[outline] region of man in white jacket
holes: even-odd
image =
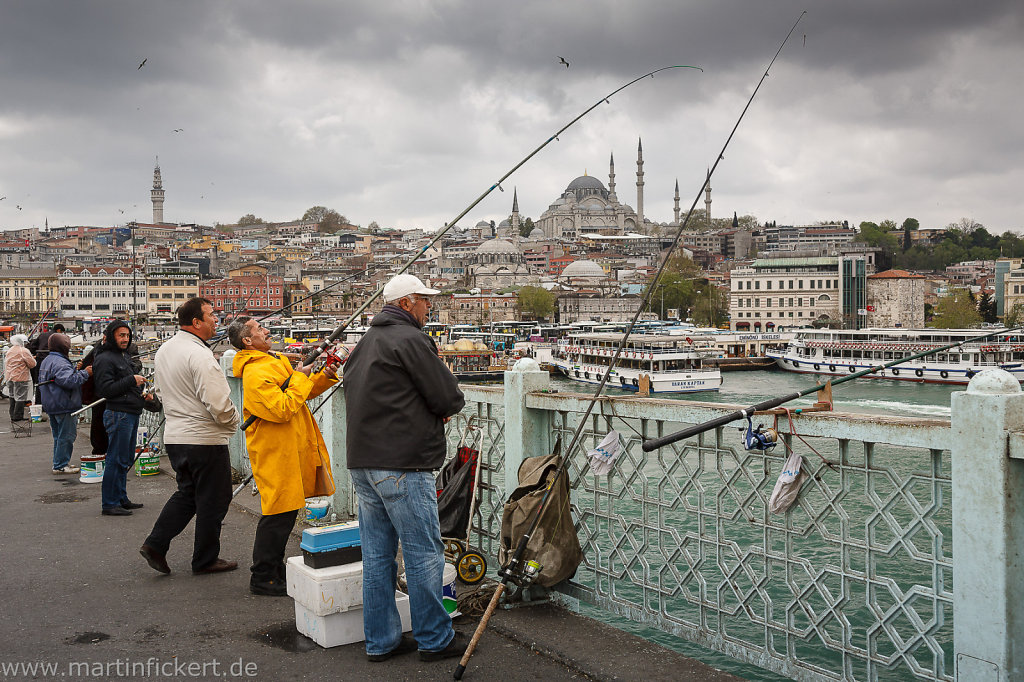
[[[203,298],[192,298],[178,309],[179,332],[160,347],[155,357],[155,384],[163,402],[166,421],[164,436],[168,457],[176,474],[178,489],[167,502],[140,552],[150,566],[159,572],[171,573],[165,557],[171,540],[183,531],[194,515],[196,519],[194,547],[191,566],[194,574],[215,573],[237,569],[237,563],[219,558],[221,525],[231,501],[231,471],[228,447],[229,438],[239,427],[240,417],[230,398],[230,391],[222,370],[205,342],[214,336],[217,322],[211,301]]]

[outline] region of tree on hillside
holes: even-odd
[[[975,327],[981,324],[982,317],[968,289],[960,288],[953,290],[946,296],[939,300],[931,325],[936,328],[951,329],[961,329]]]
[[[685,317],[687,311],[694,307],[697,292],[705,280],[699,266],[689,258],[680,253],[670,259],[658,282],[654,286],[651,299],[646,310],[659,314],[659,318],[664,319],[666,309],[678,309],[681,317]]]
[[[239,226],[245,226],[261,224],[265,224],[264,220],[255,216],[254,214],[250,213],[244,215],[238,219],[237,224]]]
[[[302,220],[317,223],[319,232],[335,232],[344,225],[349,223],[348,219],[333,209],[330,209],[323,206],[314,206],[306,210],[302,217]]]
[[[1003,323],[1007,328],[1016,328],[1024,325],[1024,304],[1019,303],[1015,303],[1011,308],[1004,316]]]
[[[913,240],[912,236],[912,232],[916,231],[920,228],[919,221],[913,218],[907,218],[903,223],[902,227],[903,231],[903,253],[907,252],[911,248]]]
[[[534,223],[530,217],[528,217],[520,223],[519,233],[521,237],[528,237],[530,233],[535,227]]]
[[[531,286],[523,286],[518,293],[518,304],[520,312],[523,316],[531,317],[535,319],[549,318],[554,311],[555,295],[551,292],[541,287]]]
[[[988,323],[996,323],[998,320],[996,312],[996,302],[988,292],[983,292],[978,300],[978,311],[982,318],[983,322]]]

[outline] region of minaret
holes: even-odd
[[[151,191],[151,197],[153,205],[153,224],[159,224],[163,223],[163,214],[164,192],[162,185],[162,181],[158,158],[154,169],[153,183],[153,187]]]
[[[517,195],[517,188],[514,188],[513,204],[511,217],[510,219],[513,232],[513,237],[518,237],[520,232],[520,219]]]
[[[642,140],[638,140],[637,173],[637,208],[636,208],[638,224],[638,228],[642,228],[644,224],[643,191],[644,182],[643,178],[644,174],[643,169],[642,148]]]
[[[674,222],[677,226],[680,222],[680,198],[678,180],[677,178],[675,183],[674,204]]]
[[[708,169],[707,182],[705,191],[706,221],[709,226],[711,225],[711,205],[712,203],[711,196],[710,169]]]
[[[617,196],[615,190],[615,182],[614,159],[613,152],[610,156],[609,186],[609,200],[614,203],[617,202]]]

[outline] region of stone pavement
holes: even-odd
[[[137,551],[175,485],[165,458],[162,463],[163,474],[141,478],[130,472],[127,489],[132,500],[146,505],[129,517],[101,517],[99,484],[81,484],[76,476],[51,475],[52,441],[47,423],[34,424],[32,438],[14,438],[9,421],[0,422],[0,601],[2,605],[0,679],[188,679],[337,680],[385,677],[390,680],[449,680],[457,660],[423,664],[414,653],[376,664],[367,662],[362,643],[324,650],[295,630],[292,599],[252,596],[248,591],[248,566],[257,513],[248,491],[243,491],[227,515],[222,534],[222,557],[240,562],[237,572],[193,577],[189,569],[192,540],[191,527],[174,542],[167,557],[173,572],[166,577],[149,568]],[[546,606],[497,612],[468,667],[464,680],[733,680],[738,679],[634,636],[557,608]],[[81,424],[73,464],[89,450],[87,425]],[[463,617],[455,626],[471,635],[477,622]],[[298,539],[293,536],[288,554],[299,554]]]

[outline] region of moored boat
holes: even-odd
[[[798,331],[795,338],[785,350],[767,353],[784,370],[805,373],[840,376],[957,343],[962,345],[866,375],[866,378],[880,378],[932,383],[967,384],[974,375],[986,368],[999,367],[1011,373],[1019,381],[1024,379],[1024,336],[1013,331],[978,341],[966,342],[983,334],[975,329],[877,329],[846,330],[822,329]]]
[[[639,390],[643,376],[649,379],[651,393],[676,393],[718,390],[722,381],[719,369],[705,362],[704,357],[680,336],[639,334],[630,337],[617,363],[611,371],[607,385],[627,390]],[[552,361],[560,373],[576,381],[593,384],[599,383],[610,363],[622,338],[620,333],[575,334],[559,344]]]

